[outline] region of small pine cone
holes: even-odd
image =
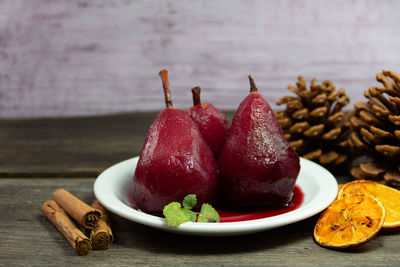
[[[385,70],[381,73],[377,73],[376,79],[384,86],[371,87],[363,94],[369,101],[356,103],[354,115],[350,119],[350,124],[353,129],[353,133],[349,139],[349,145],[354,153],[361,155],[367,155],[369,159],[367,162],[357,164],[350,171],[351,175],[357,179],[373,179],[395,187],[400,187],[400,76],[392,71]]]
[[[289,89],[297,95],[295,96],[286,96],[281,98],[277,101],[277,105],[287,104],[285,111],[276,111],[275,113],[288,141],[294,150],[301,156],[307,159],[313,160],[326,166],[335,166],[344,163],[348,158],[348,137],[350,130],[350,126],[348,119],[350,116],[350,112],[343,112],[342,108],[348,104],[350,99],[346,94],[344,89],[336,90],[334,84],[329,80],[317,85],[315,77],[312,80],[308,90],[305,82],[302,76],[298,76],[297,87],[289,85]]]

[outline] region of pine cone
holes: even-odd
[[[288,88],[297,95],[283,97],[277,101],[277,105],[286,104],[286,110],[275,112],[279,122],[290,144],[300,156],[320,163],[327,166],[334,166],[344,163],[348,158],[348,137],[350,130],[350,125],[348,121],[349,113],[342,112],[342,108],[348,104],[350,100],[343,88],[337,91],[333,83],[329,80],[325,81],[321,84],[316,85],[316,78],[312,79],[309,90],[302,76],[299,76],[296,88],[289,84]]]
[[[350,170],[351,175],[357,179],[370,179],[381,180],[385,183],[392,186],[400,187],[400,76],[392,71],[385,70],[381,73],[377,74],[376,78],[383,86],[370,87],[363,95],[368,98],[368,102],[359,102],[355,104],[355,111],[354,116],[349,119],[354,132],[351,136],[349,144],[353,151],[360,155],[363,154],[368,156],[369,162],[358,164]]]

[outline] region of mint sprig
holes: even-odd
[[[220,222],[220,217],[217,211],[209,204],[203,203],[201,207],[200,212],[195,212],[191,210],[197,203],[197,199],[195,194],[188,194],[183,200],[182,205],[178,202],[172,202],[164,207],[163,212],[166,221],[169,226],[174,228],[183,223],[191,221],[192,222]]]

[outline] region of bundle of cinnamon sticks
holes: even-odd
[[[90,206],[74,196],[71,193],[64,189],[58,189],[52,193],[52,200],[48,200],[42,205],[41,210],[42,212],[49,220],[63,235],[79,255],[87,255],[92,249],[96,250],[108,248],[109,243],[113,242],[113,236],[108,217],[105,209],[96,199]],[[90,230],[90,234],[87,237],[72,220],[73,219],[84,228]]]

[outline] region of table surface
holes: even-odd
[[[88,256],[78,256],[63,237],[41,213],[40,208],[43,202],[51,197],[52,192],[58,188],[65,188],[85,202],[90,203],[94,199],[93,184],[98,174],[109,166],[139,154],[147,130],[157,113],[135,113],[111,116],[80,118],[24,120],[0,120],[0,208],[2,215],[0,219],[0,266],[53,266],[90,265],[94,266],[161,265],[171,266],[182,265],[211,266],[230,265],[245,266],[272,266],[303,265],[328,266],[361,265],[383,266],[399,265],[400,233],[380,234],[365,246],[349,251],[338,251],[326,249],[319,246],[313,241],[313,229],[317,219],[317,215],[303,221],[272,230],[249,235],[230,237],[199,237],[179,235],[160,231],[130,221],[113,214],[109,214],[116,241],[107,250],[93,251]],[[344,176],[337,176],[340,183],[350,178]]]

